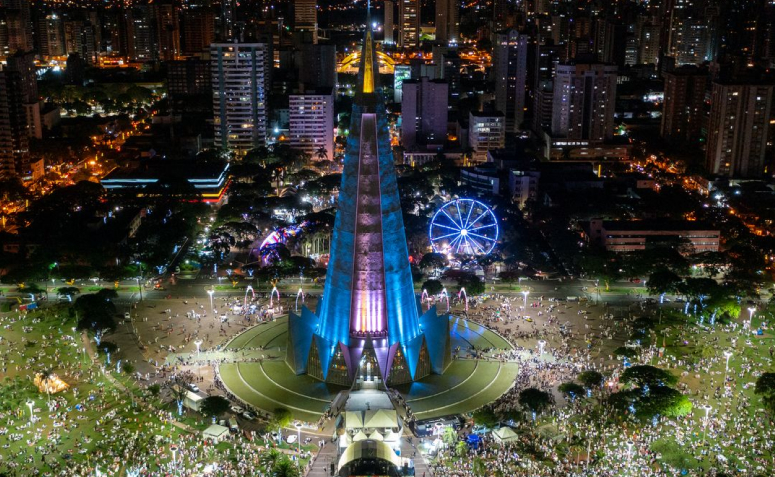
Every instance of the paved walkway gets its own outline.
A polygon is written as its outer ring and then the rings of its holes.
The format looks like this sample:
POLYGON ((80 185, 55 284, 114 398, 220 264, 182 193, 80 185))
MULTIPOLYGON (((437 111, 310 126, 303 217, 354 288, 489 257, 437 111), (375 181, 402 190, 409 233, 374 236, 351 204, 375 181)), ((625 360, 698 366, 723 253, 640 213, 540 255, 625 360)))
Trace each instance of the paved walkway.
POLYGON ((337 451, 337 444, 327 441, 324 447, 321 449, 314 462, 306 474, 306 477, 331 477, 331 465, 336 465, 337 451))

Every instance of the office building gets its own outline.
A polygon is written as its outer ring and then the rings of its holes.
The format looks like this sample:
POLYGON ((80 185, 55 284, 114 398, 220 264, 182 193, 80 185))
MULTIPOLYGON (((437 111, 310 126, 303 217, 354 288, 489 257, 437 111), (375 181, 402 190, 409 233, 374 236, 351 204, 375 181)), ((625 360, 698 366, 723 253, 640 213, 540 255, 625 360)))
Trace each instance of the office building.
POLYGON ((412 69, 410 65, 397 64, 394 68, 394 102, 398 103, 402 102, 403 95, 402 90, 404 81, 409 80, 412 76, 412 69))
POLYGON ((403 48, 418 48, 420 41, 420 0, 398 0, 399 4, 399 46, 403 48))
POLYGON ((453 43, 457 43, 459 36, 459 18, 460 4, 459 0, 436 0, 436 15, 435 19, 436 37, 436 41, 446 44, 453 43))
POLYGON ((401 137, 403 147, 409 151, 419 146, 443 146, 446 140, 448 113, 448 82, 441 80, 429 80, 426 76, 418 80, 404 80, 402 98, 402 126, 401 137))
POLYGON ((617 73, 617 67, 600 63, 590 63, 575 62, 557 65, 553 88, 553 102, 551 132, 553 137, 575 140, 584 140, 593 143, 608 140, 613 136, 617 73))
POLYGON ((528 44, 528 36, 520 34, 515 28, 497 35, 493 50, 493 70, 495 77, 495 88, 496 108, 505 114, 506 130, 511 133, 518 131, 523 123, 525 114, 528 44))
POLYGON ((667 141, 673 143, 685 141, 694 143, 700 139, 702 128, 702 117, 704 113, 704 105, 709 76, 707 69, 687 65, 668 72, 663 73, 665 89, 664 94, 663 111, 661 121, 661 136, 667 141))
POLYGON ((682 253, 718 252, 720 244, 720 231, 710 225, 695 221, 640 220, 632 221, 605 221, 601 219, 592 219, 589 225, 589 238, 612 252, 634 252, 641 251, 661 245, 673 248, 677 240, 685 242, 685 246, 681 248, 682 253))
POLYGON ((484 162, 487 156, 487 152, 490 150, 503 148, 505 144, 505 118, 502 112, 475 112, 471 111, 469 115, 468 144, 473 151, 473 155, 472 159, 477 162, 484 162))
POLYGON ((306 152, 314 160, 334 160, 334 99, 333 90, 329 87, 297 94, 291 94, 289 98, 289 147, 306 152))
POLYGON ((775 86, 771 83, 739 82, 727 82, 717 81, 712 84, 711 104, 706 155, 706 168, 712 174, 733 177, 761 177, 765 171, 765 159, 770 148, 775 127, 771 122, 774 118, 772 107, 775 86))
POLYGON ((233 151, 239 155, 244 155, 248 150, 266 143, 267 129, 267 96, 271 82, 272 52, 271 45, 266 43, 216 43, 210 47, 213 94, 213 105, 216 146, 233 151))

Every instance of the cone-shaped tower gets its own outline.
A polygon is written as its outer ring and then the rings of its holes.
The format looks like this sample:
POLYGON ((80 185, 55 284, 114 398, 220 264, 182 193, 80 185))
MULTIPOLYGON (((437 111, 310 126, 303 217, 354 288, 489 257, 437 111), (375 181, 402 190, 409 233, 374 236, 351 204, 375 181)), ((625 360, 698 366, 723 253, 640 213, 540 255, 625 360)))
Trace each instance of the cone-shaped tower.
POLYGON ((409 382, 433 373, 441 373, 449 362, 449 321, 446 315, 438 316, 434 307, 422 316, 420 305, 414 291, 384 103, 378 89, 378 68, 372 31, 367 27, 362 51, 358 87, 354 102, 324 294, 315 313, 305 309, 299 317, 291 313, 287 362, 297 374, 307 373, 326 381, 349 385, 367 360, 369 370, 379 369, 382 378, 389 383, 409 382))

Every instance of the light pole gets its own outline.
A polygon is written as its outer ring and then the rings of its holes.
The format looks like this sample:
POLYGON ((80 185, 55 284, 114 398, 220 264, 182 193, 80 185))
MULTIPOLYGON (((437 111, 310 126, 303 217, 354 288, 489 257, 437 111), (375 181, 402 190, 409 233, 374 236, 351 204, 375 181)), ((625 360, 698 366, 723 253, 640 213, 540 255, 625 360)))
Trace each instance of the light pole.
POLYGON ((28 407, 30 412, 30 421, 32 424, 33 420, 33 410, 34 402, 31 400, 26 401, 26 403, 28 407))
POLYGON ((300 431, 302 426, 301 423, 297 423, 299 422, 295 423, 295 426, 297 430, 297 451, 300 457, 300 444, 301 438, 300 431))
POLYGON ((634 444, 635 443, 631 440, 630 440, 626 442, 626 444, 628 448, 628 459, 631 458, 632 453, 631 451, 634 444))
POLYGON ((173 456, 173 468, 175 469, 175 473, 177 473, 176 456, 177 450, 178 450, 177 446, 173 444, 170 448, 171 451, 173 456))
POLYGON ((729 350, 727 350, 723 352, 724 357, 726 358, 725 373, 725 382, 726 380, 726 373, 728 373, 729 363, 730 357, 734 354, 729 350))
POLYGON ((197 358, 199 358, 200 354, 200 347, 203 342, 201 339, 199 339, 194 342, 194 343, 197 349, 197 358))
POLYGON ((707 436, 707 430, 709 418, 709 413, 713 407, 707 404, 702 407, 705 411, 704 435, 703 438, 703 445, 704 447, 707 436))
POLYGON ((755 312, 756 312, 756 308, 754 307, 749 307, 747 309, 749 313, 749 320, 748 320, 746 328, 750 328, 752 324, 752 317, 755 312))
POLYGON ((527 308, 527 299, 529 292, 530 291, 523 291, 522 293, 524 297, 524 305, 525 311, 527 308))
POLYGON ((546 344, 546 341, 544 340, 540 340, 537 342, 539 349, 539 357, 541 357, 543 353, 544 348, 546 344))
POLYGON ((213 297, 214 291, 213 289, 208 289, 210 290, 207 290, 208 295, 209 295, 211 307, 212 312, 215 313, 213 301, 213 297))

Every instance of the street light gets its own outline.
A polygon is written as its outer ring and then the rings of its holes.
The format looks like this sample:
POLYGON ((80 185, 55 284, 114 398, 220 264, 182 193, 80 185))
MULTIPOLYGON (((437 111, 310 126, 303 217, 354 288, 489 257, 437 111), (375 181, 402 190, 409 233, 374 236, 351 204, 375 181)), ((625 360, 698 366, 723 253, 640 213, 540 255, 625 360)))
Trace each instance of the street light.
POLYGON ((756 312, 756 308, 754 307, 750 307, 748 308, 747 308, 749 312, 749 318, 746 329, 747 328, 750 328, 752 324, 752 317, 755 312, 756 312))
POLYGON ((300 431, 302 426, 301 423, 297 423, 299 422, 295 423, 295 426, 297 430, 297 451, 299 454, 300 457, 300 446, 301 438, 300 431))
POLYGON ((194 342, 194 343, 197 349, 197 358, 199 358, 200 354, 200 347, 203 342, 201 339, 199 339, 194 342))
POLYGON ((31 400, 26 401, 26 403, 28 407, 30 412, 30 421, 32 424, 33 420, 33 410, 34 402, 31 400))
POLYGON ((628 459, 631 458, 631 450, 634 444, 635 443, 631 440, 630 440, 626 442, 626 444, 628 448, 628 459))
POLYGON ((727 350, 723 352, 723 354, 726 359, 725 378, 725 382, 726 380, 726 374, 728 371, 730 357, 734 354, 729 350, 727 350))
POLYGON ((524 307, 526 310, 527 306, 527 299, 529 292, 530 291, 523 291, 522 293, 524 297, 524 307))
POLYGON ((213 289, 208 289, 210 290, 207 290, 208 295, 209 295, 211 307, 211 310, 215 313, 213 301, 213 297, 214 291, 213 289))
POLYGON ((176 456, 177 450, 178 450, 177 446, 173 444, 173 445, 170 446, 170 449, 173 455, 173 468, 175 468, 175 473, 177 473, 176 456))
POLYGON ((701 408, 705 410, 705 418, 704 431, 703 444, 704 446, 707 436, 707 429, 709 418, 709 412, 710 412, 712 408, 710 405, 706 404, 701 408))

